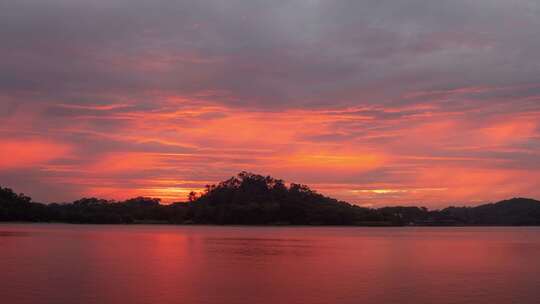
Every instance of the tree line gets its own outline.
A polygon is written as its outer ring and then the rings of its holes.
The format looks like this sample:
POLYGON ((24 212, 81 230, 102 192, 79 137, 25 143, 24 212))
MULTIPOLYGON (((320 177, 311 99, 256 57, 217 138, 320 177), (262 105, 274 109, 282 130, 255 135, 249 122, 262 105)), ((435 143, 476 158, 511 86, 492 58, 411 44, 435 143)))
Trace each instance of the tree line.
POLYGON ((57 203, 45 204, 33 202, 31 198, 23 194, 18 194, 8 188, 0 188, 0 221, 49 222, 108 224, 153 223, 186 224, 248 225, 330 225, 385 226, 422 225, 431 226, 468 225, 540 225, 540 202, 532 199, 517 198, 492 204, 488 204, 475 207, 450 207, 440 210, 429 210, 423 207, 387 207, 376 209, 357 206, 319 194, 305 185, 292 183, 287 186, 283 180, 242 171, 236 176, 215 185, 208 185, 202 193, 190 193, 186 202, 163 205, 157 198, 139 197, 121 201, 115 201, 96 198, 83 198, 71 203, 57 203))

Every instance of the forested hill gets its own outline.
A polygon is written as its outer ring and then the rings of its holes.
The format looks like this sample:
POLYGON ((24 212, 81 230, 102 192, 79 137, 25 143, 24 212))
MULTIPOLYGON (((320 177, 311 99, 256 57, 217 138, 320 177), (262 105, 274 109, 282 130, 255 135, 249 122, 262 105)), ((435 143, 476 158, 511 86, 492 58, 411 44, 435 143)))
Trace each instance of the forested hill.
POLYGON ((372 226, 434 225, 540 225, 540 202, 532 199, 519 198, 473 207, 451 207, 441 210, 430 211, 422 207, 387 207, 378 209, 364 208, 321 195, 304 185, 294 184, 287 185, 280 179, 243 172, 216 185, 209 185, 203 193, 190 193, 188 202, 162 205, 159 199, 142 197, 135 198, 120 202, 94 198, 84 198, 71 203, 59 204, 55 203, 45 204, 33 202, 31 198, 7 188, 0 188, 0 221, 58 222, 75 223, 160 223, 183 224, 228 224, 251 225, 349 225, 372 226))
POLYGON ((464 223, 472 225, 478 224, 479 225, 540 225, 540 201, 524 198, 514 198, 509 200, 505 200, 497 203, 481 205, 473 208, 467 207, 450 207, 440 211, 444 216, 456 219, 464 223))

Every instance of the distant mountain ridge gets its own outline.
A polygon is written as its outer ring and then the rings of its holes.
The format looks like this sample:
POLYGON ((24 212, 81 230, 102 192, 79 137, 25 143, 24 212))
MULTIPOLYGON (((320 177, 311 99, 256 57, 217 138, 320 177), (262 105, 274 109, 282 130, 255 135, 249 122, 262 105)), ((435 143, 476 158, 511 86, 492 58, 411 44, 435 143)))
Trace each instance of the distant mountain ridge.
POLYGON ((474 207, 451 207, 443 209, 441 212, 462 222, 469 225, 540 225, 540 201, 527 198, 513 198, 495 203, 486 204, 474 207))
POLYGON ((282 180, 242 171, 238 175, 216 185, 209 185, 203 193, 190 193, 189 202, 161 205, 159 199, 143 197, 139 197, 119 202, 95 198, 84 198, 68 204, 44 204, 32 202, 31 198, 22 194, 17 194, 10 189, 0 187, 0 221, 56 222, 79 223, 146 223, 244 225, 343 225, 366 226, 403 226, 408 225, 431 226, 480 225, 502 225, 506 226, 527 225, 540 225, 540 201, 526 198, 515 198, 499 202, 472 207, 450 207, 440 210, 429 210, 423 207, 387 207, 376 209, 357 206, 322 195, 304 185, 293 183, 287 186, 282 180))

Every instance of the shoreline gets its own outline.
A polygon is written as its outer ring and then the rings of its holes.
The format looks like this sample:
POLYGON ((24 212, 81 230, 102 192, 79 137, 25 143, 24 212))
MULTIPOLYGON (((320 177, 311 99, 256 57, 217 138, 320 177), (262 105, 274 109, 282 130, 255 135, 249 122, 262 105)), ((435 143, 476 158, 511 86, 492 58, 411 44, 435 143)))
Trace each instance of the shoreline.
POLYGON ((520 228, 527 228, 540 227, 540 225, 269 225, 264 225, 224 224, 185 224, 163 223, 82 223, 60 222, 49 222, 5 221, 0 221, 0 225, 14 224, 17 225, 53 225, 92 226, 167 226, 190 227, 238 227, 271 228, 393 228, 422 228, 426 227, 433 228, 487 228, 491 227, 495 228, 502 227, 507 228, 511 227, 520 228))

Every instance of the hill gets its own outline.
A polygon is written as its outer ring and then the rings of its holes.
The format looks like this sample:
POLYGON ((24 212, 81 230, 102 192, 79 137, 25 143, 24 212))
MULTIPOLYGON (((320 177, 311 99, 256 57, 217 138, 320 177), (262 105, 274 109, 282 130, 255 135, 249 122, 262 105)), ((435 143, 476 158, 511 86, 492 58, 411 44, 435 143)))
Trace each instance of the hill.
POLYGON ((250 173, 243 172, 234 177, 217 185, 209 186, 201 196, 193 196, 190 203, 193 221, 199 223, 236 224, 281 224, 304 225, 380 225, 389 224, 387 219, 373 209, 364 208, 324 196, 312 190, 307 186, 295 183, 286 186, 282 180, 250 173))
POLYGON ((540 225, 540 202, 536 200, 524 198, 514 198, 496 203, 482 205, 475 207, 450 207, 442 210, 441 214, 448 218, 454 219, 465 225, 540 225))
POLYGON ((436 225, 440 226, 457 225, 540 225, 540 202, 532 199, 519 198, 473 207, 453 207, 430 211, 423 207, 388 207, 376 209, 360 207, 322 195, 304 185, 294 183, 287 185, 281 180, 270 177, 244 172, 216 185, 208 185, 203 193, 190 193, 188 202, 162 205, 159 199, 143 197, 139 197, 120 202, 95 198, 85 198, 66 204, 44 204, 33 202, 30 197, 16 193, 10 189, 0 187, 0 221, 58 222, 77 223, 160 223, 183 224, 227 224, 250 225, 347 225, 370 226, 436 225))

